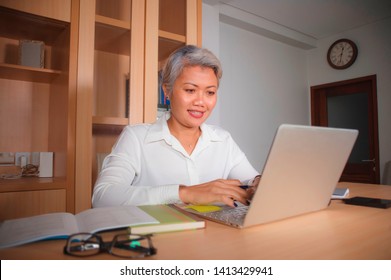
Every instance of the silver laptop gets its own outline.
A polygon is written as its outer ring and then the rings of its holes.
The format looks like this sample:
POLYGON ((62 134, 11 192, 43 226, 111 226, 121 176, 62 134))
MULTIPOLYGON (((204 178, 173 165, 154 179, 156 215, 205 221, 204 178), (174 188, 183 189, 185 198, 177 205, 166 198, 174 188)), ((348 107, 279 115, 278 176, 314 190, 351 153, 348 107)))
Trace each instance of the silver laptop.
POLYGON ((192 210, 190 211, 205 218, 239 228, 249 227, 323 209, 327 207, 348 159, 358 134, 357 130, 283 124, 278 128, 263 171, 261 179, 253 198, 250 206, 240 205, 236 208, 218 205, 221 210, 203 213, 192 210))

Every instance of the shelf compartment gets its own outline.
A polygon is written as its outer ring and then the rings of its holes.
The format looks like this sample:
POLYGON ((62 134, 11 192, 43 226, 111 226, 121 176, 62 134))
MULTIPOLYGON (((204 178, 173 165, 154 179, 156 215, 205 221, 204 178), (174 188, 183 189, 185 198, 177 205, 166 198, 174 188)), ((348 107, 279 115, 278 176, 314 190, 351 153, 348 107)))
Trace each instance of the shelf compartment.
POLYGON ((98 15, 96 15, 95 24, 95 50, 103 51, 113 53, 125 55, 129 55, 130 51, 130 22, 126 22, 121 20, 114 19, 98 15))
POLYGON ((51 45, 55 44, 57 38, 60 34, 69 29, 70 23, 38 16, 14 10, 2 7, 0 7, 0 37, 5 37, 18 40, 21 38, 28 40, 37 40, 45 42, 46 45, 51 45))
POLYGON ((60 73, 57 70, 67 71, 69 56, 68 58, 70 31, 70 23, 39 16, 2 7, 0 7, 0 48, 3 52, 0 56, 1 71, 0 76, 2 78, 27 81, 40 82, 51 82, 56 75, 60 73), (45 45, 45 68, 26 67, 19 64, 19 40, 29 40, 42 41, 45 45), (17 74, 18 70, 22 73, 17 74))
POLYGON ((129 85, 128 79, 129 75, 130 56, 100 51, 95 51, 94 58, 94 73, 93 96, 93 109, 92 114, 93 116, 106 117, 113 120, 125 120, 119 125, 123 125, 126 120, 123 118, 127 118, 129 113, 127 112, 128 104, 127 94, 129 85))
POLYGON ((96 9, 95 11, 97 15, 100 15, 125 21, 130 22, 131 18, 132 0, 114 0, 109 1, 105 0, 96 0, 96 9))
POLYGON ((177 49, 185 45, 185 41, 181 41, 169 39, 164 37, 159 37, 158 45, 159 43, 159 48, 158 53, 159 51, 158 58, 159 62, 162 62, 167 59, 170 54, 177 49))
POLYGON ((186 11, 187 1, 167 0, 159 0, 159 29, 172 32, 176 34, 180 34, 184 36, 186 35, 186 11))

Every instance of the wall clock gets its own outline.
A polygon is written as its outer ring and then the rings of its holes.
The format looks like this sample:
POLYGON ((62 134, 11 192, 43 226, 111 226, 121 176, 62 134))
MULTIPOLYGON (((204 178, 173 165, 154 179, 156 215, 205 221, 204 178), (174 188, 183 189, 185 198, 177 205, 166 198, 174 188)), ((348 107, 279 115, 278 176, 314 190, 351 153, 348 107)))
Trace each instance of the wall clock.
POLYGON ((352 41, 348 39, 341 39, 336 41, 329 47, 327 55, 327 60, 330 66, 336 69, 345 69, 351 66, 355 61, 357 57, 358 51, 356 44, 352 41))

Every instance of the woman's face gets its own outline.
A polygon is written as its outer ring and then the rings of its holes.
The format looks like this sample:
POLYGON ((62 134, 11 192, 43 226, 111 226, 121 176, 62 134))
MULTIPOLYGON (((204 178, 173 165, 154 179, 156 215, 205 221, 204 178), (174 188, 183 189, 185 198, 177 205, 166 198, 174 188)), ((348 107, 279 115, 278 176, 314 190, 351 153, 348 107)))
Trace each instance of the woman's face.
POLYGON ((184 68, 182 74, 177 79, 174 84, 172 94, 169 96, 171 108, 171 124, 179 125, 180 127, 193 128, 199 128, 202 123, 208 118, 216 104, 217 98, 218 81, 214 72, 211 68, 196 66, 184 68))

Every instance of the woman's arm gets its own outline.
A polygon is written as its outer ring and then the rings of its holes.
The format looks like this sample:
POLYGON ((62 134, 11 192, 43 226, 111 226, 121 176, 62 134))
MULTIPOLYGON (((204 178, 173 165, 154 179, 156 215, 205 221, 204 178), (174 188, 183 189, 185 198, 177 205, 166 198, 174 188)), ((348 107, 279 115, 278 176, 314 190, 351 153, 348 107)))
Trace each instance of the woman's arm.
MULTIPOLYGON (((142 168, 141 163, 144 155, 143 151, 144 139, 149 126, 140 126, 134 127, 126 127, 121 134, 113 148, 112 152, 106 157, 102 165, 102 169, 98 177, 94 187, 92 201, 93 207, 102 207, 118 205, 138 205, 179 203, 180 201, 178 192, 179 184, 147 185, 143 184, 133 185, 137 177, 144 176, 148 176, 142 168)), ((157 156, 146 161, 156 160, 157 156)))

